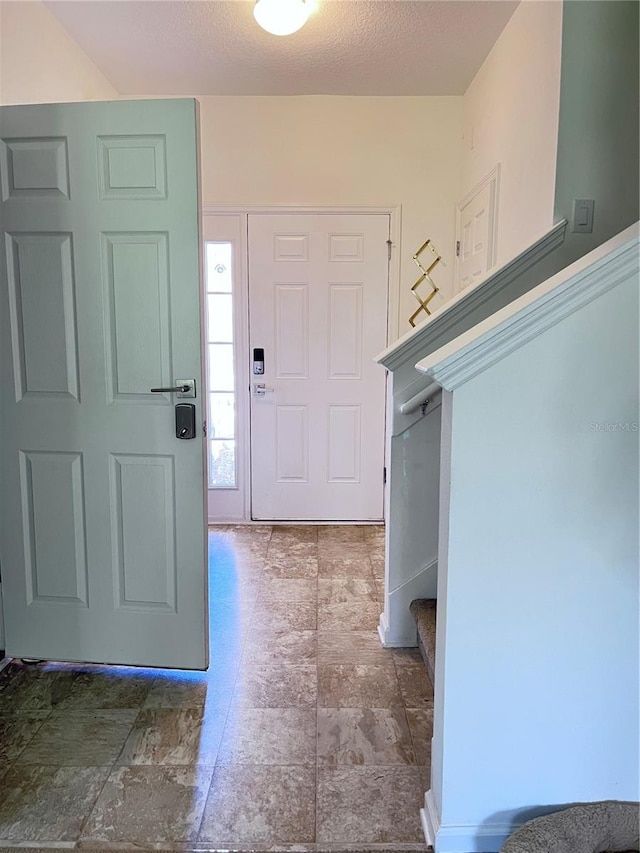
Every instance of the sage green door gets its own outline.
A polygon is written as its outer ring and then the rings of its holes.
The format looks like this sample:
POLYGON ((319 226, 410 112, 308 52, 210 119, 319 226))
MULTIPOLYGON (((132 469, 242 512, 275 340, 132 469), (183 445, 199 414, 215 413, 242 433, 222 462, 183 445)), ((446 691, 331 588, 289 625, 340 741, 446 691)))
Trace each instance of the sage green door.
POLYGON ((0 107, 1 246, 0 251, 0 375, 1 387, 0 548, 7 651, 11 656, 199 669, 207 667, 206 547, 199 260, 197 105, 193 100, 158 100, 0 107), (196 439, 176 439, 175 402, 195 404, 196 439), (178 379, 195 379, 197 398, 180 400, 172 392, 152 393, 151 388, 174 386, 178 379))

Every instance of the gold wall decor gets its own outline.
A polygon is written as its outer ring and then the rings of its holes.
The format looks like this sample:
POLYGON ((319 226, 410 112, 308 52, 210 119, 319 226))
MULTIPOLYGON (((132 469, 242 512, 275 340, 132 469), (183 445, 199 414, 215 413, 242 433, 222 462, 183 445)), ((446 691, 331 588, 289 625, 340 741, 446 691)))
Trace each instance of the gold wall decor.
POLYGON ((411 288, 411 290, 420 305, 415 312, 409 317, 409 322, 412 327, 416 325, 415 320, 423 310, 427 315, 432 315, 427 305, 439 291, 439 289, 432 279, 430 273, 442 258, 428 238, 412 257, 421 273, 421 275, 411 288), (433 257, 433 261, 425 268, 420 260, 421 253, 428 249, 433 257), (418 288, 425 280, 431 286, 431 292, 423 299, 418 292, 418 288))

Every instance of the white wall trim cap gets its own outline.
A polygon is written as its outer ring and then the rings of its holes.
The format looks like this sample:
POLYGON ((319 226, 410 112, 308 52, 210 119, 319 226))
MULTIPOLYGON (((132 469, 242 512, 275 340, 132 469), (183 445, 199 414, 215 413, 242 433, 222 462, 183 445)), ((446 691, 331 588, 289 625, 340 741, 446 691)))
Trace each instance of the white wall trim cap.
POLYGON ((415 364, 417 370, 435 379, 446 390, 452 391, 592 301, 632 276, 638 276, 639 262, 640 229, 637 223, 573 263, 507 306, 415 364))
POLYGON ((435 849, 436 838, 440 827, 440 819, 437 805, 432 788, 425 793, 424 800, 424 806, 420 811, 421 822, 427 846, 431 846, 435 849))
POLYGON ((383 647, 386 647, 386 638, 388 634, 389 630, 388 620, 386 616, 385 612, 382 612, 379 618, 378 630, 377 628, 379 638, 383 647))
POLYGON ((396 370, 409 362, 413 364, 423 355, 428 342, 443 337, 486 301, 507 287, 551 252, 563 243, 568 221, 562 220, 529 247, 504 265, 492 271, 482 280, 472 287, 460 292, 429 317, 423 324, 407 333, 392 345, 375 357, 375 361, 390 370, 396 370))

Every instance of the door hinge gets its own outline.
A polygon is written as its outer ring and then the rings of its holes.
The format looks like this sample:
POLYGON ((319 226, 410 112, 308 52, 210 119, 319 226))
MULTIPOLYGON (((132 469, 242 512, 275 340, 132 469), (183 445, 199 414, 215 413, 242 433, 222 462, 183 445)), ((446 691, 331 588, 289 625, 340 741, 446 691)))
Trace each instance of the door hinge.
POLYGON ((385 466, 383 469, 383 484, 386 484, 387 482, 387 469, 385 466))
POLYGON ((393 245, 392 241, 389 239, 386 241, 388 253, 388 259, 390 262, 391 258, 392 246, 393 245))
POLYGON ((203 435, 206 436, 207 434, 207 424, 206 420, 204 420, 202 425, 203 435))
POLYGON ((460 257, 460 250, 461 246, 460 241, 456 241, 456 257, 460 257))

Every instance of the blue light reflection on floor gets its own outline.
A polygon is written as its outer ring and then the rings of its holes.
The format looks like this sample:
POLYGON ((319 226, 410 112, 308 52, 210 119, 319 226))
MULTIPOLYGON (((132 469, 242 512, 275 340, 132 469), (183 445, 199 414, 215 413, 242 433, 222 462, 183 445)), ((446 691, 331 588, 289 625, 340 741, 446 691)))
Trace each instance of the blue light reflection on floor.
POLYGON ((55 662, 45 662, 41 667, 42 671, 65 671, 71 669, 82 672, 99 674, 105 676, 123 678, 129 677, 154 679, 165 678, 197 682, 206 680, 206 673, 201 671, 153 668, 132 666, 99 664, 88 664, 69 662, 55 662))
POLYGON ((81 671, 99 673, 107 677, 162 679, 194 684, 209 682, 214 682, 222 688, 235 678, 239 667, 243 642, 242 619, 240 604, 241 587, 233 548, 218 533, 210 530, 208 540, 209 614, 210 623, 209 628, 210 652, 209 669, 205 671, 115 665, 83 664, 49 661, 44 662, 41 667, 42 671, 67 670, 71 668, 81 671))
MULTIPOLYGON (((132 712, 129 733, 123 732, 124 746, 112 769, 116 783, 109 777, 104 795, 90 809, 108 808, 113 787, 122 798, 122 812, 126 813, 129 795, 135 803, 137 779, 165 778, 159 771, 147 777, 146 770, 167 766, 167 785, 173 784, 173 772, 188 779, 189 783, 176 782, 181 788, 180 812, 205 808, 201 798, 214 783, 212 773, 219 759, 223 765, 234 761, 246 751, 247 734, 241 665, 247 623, 255 603, 264 554, 261 550, 245 547, 242 537, 210 530, 208 561, 210 637, 210 660, 207 672, 161 668, 55 662, 47 661, 36 667, 23 680, 26 684, 44 670, 53 674, 43 680, 59 723, 66 713, 75 725, 83 716, 78 710, 101 708, 132 712), (132 767, 123 772, 129 760, 132 767)), ((149 810, 158 809, 158 826, 162 825, 171 804, 165 802, 164 788, 160 787, 156 795, 151 782, 144 781, 148 784, 149 810)), ((107 831, 120 838, 114 822, 107 831)))

